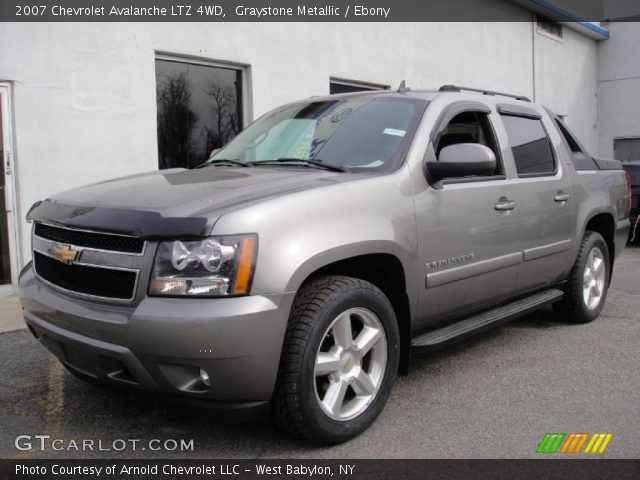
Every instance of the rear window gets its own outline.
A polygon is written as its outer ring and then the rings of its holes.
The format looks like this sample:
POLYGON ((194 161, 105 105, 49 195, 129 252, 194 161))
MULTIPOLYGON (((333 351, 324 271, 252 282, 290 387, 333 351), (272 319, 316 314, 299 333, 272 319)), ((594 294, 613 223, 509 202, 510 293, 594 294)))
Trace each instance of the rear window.
POLYGON ((509 142, 513 155, 517 170, 518 175, 524 176, 537 175, 547 175, 555 173, 555 161, 550 141, 540 119, 524 117, 502 114, 502 119, 508 135, 509 142))

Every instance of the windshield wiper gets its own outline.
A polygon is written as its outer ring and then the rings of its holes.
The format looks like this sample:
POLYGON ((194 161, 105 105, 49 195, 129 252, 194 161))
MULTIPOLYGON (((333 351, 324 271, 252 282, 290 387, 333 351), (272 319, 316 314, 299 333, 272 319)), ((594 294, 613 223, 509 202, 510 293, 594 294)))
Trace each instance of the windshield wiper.
POLYGON ((223 164, 223 163, 245 167, 253 166, 251 162, 242 162, 237 159, 211 159, 193 168, 196 169, 203 168, 212 165, 223 164))
POLYGON ((263 164, 284 163, 302 163, 303 166, 307 166, 311 165, 326 169, 327 170, 339 172, 346 172, 347 170, 343 167, 336 165, 329 164, 325 163, 318 159, 285 158, 278 158, 278 159, 259 161, 252 164, 256 166, 263 164))

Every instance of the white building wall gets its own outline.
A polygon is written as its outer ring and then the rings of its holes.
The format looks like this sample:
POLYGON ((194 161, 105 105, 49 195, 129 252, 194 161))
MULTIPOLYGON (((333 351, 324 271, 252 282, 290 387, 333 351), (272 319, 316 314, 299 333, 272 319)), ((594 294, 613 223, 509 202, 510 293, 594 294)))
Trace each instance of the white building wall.
POLYGON ((613 138, 640 137, 640 22, 617 22, 606 25, 610 30, 610 39, 599 44, 598 61, 598 99, 599 149, 601 155, 608 158, 613 158, 613 138))
POLYGON ((569 127, 579 138, 591 154, 597 155, 597 59, 597 42, 569 28, 563 28, 563 39, 556 39, 539 33, 534 36, 535 81, 536 101, 548 107, 558 114, 566 116, 565 120, 569 127))
MULTIPOLYGON (((0 80, 13 81, 20 219, 35 201, 75 186, 157 168, 155 60, 156 51, 248 64, 251 90, 244 98, 252 103, 254 118, 281 103, 329 92, 329 76, 387 84, 396 87, 403 78, 412 88, 434 88, 451 83, 517 93, 533 97, 535 85, 536 98, 563 115, 588 147, 595 147, 596 42, 567 29, 562 44, 536 34, 532 14, 512 5, 513 23, 322 23, 178 24, 74 23, 4 24, 0 30, 0 80)), ((24 258, 29 259, 28 225, 21 221, 24 258)))

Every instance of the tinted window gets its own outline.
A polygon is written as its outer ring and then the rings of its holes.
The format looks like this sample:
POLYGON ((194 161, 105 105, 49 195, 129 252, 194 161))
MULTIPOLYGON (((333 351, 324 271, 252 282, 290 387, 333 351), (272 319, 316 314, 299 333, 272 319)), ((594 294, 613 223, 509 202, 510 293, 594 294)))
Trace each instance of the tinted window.
POLYGON ((204 162, 209 156, 212 150, 223 146, 240 131, 242 122, 241 111, 241 71, 233 69, 165 60, 156 60, 157 114, 157 127, 159 162, 159 169, 178 167, 190 168, 204 162))
POLYGON ((493 173, 494 176, 502 173, 501 165, 498 159, 500 158, 493 132, 489 122, 488 115, 483 112, 468 111, 456 115, 439 134, 436 147, 436 153, 438 157, 443 148, 452 145, 462 143, 478 143, 488 147, 493 151, 497 161, 496 169, 493 173))
POLYGON ((502 119, 506 129, 517 170, 519 175, 536 174, 552 174, 555 170, 554 158, 550 142, 540 120, 531 118, 507 115, 502 115, 502 119))
POLYGON ((337 81, 330 81, 330 94, 351 93, 362 91, 383 90, 389 87, 379 87, 371 85, 366 84, 350 83, 344 83, 337 81))
POLYGON ((559 38, 563 38, 563 31, 562 24, 548 19, 539 15, 537 18, 537 24, 538 30, 549 34, 559 38))

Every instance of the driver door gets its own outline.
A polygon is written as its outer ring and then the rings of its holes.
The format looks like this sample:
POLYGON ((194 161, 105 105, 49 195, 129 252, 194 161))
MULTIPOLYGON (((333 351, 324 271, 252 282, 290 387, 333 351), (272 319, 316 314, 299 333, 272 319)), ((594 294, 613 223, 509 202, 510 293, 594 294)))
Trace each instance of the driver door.
POLYGON ((479 102, 456 102, 443 112, 434 129, 426 155, 426 161, 437 161, 441 148, 458 143, 480 143, 491 149, 496 157, 496 169, 492 174, 443 180, 433 183, 415 196, 418 229, 419 259, 423 269, 424 284, 419 285, 419 319, 414 329, 419 330, 497 303, 511 295, 521 261, 520 236, 515 187, 508 180, 501 150, 493 126, 497 119, 489 106, 479 102))

